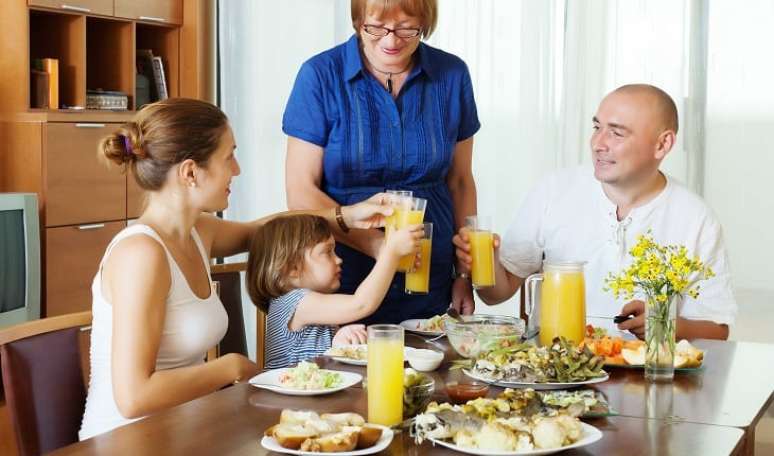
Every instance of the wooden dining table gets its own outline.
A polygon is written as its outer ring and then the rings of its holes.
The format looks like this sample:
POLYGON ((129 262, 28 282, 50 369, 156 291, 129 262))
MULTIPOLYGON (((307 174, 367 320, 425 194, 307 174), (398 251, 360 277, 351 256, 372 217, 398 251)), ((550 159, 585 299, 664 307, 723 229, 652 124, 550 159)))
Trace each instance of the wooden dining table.
MULTIPOLYGON (((654 384, 644 380, 642 369, 610 368, 610 380, 592 386, 606 395, 610 405, 617 415, 583 420, 602 431, 603 437, 592 445, 562 452, 568 456, 597 454, 630 456, 675 454, 722 455, 753 454, 755 424, 771 402, 774 385, 774 346, 752 343, 699 340, 693 344, 705 350, 704 368, 696 371, 677 373, 673 382, 654 384)), ((362 384, 325 396, 288 396, 257 388, 248 384, 239 384, 56 451, 55 455, 193 455, 202 454, 225 455, 255 455, 274 454, 262 448, 260 443, 264 430, 278 421, 282 409, 311 409, 322 413, 353 411, 367 417, 367 394, 362 384)), ((427 343, 407 336, 407 344, 417 346, 425 345, 445 350, 446 358, 442 366, 431 374, 437 384, 433 400, 446 401, 444 383, 465 374, 450 368, 449 361, 458 357, 445 341, 427 343)), ((380 454, 397 455, 461 454, 426 442, 417 444, 407 431, 397 433, 389 447, 380 454)), ((325 356, 316 360, 324 368, 357 372, 365 376, 365 368, 341 363, 325 356)), ((492 386, 488 395, 495 396, 503 389, 492 386)))

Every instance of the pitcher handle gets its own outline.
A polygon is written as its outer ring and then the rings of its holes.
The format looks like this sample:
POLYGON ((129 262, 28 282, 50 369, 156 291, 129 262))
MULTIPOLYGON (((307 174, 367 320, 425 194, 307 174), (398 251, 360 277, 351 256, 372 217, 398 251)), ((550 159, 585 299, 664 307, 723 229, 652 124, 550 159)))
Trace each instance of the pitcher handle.
POLYGON ((538 325, 533 317, 535 306, 536 287, 539 282, 542 282, 544 277, 542 273, 537 273, 529 276, 525 279, 524 287, 525 297, 525 313, 527 316, 527 329, 528 327, 527 335, 537 331, 538 325))

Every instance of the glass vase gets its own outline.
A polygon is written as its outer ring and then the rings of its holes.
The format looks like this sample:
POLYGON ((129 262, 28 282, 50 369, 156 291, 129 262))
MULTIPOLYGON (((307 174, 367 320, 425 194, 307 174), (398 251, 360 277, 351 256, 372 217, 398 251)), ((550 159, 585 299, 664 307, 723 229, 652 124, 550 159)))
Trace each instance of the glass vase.
POLYGON ((672 382, 674 375, 674 363, 677 310, 679 295, 675 295, 663 302, 659 301, 653 297, 649 297, 646 306, 645 315, 646 319, 645 326, 645 339, 646 343, 645 366, 644 371, 646 380, 654 382, 672 382))

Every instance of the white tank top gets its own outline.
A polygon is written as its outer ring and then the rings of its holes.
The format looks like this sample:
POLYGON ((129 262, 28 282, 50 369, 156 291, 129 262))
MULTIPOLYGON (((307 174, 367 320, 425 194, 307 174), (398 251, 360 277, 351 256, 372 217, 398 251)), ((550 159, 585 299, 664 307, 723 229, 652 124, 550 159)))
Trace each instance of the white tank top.
MULTIPOLYGON (((156 240, 163 246, 167 256, 171 278, 171 284, 166 300, 166 314, 156 362, 156 371, 161 370, 189 366, 203 363, 208 350, 216 345, 225 335, 228 324, 228 316, 214 289, 206 299, 199 299, 191 289, 184 275, 157 233, 148 225, 134 224, 117 234, 107 248, 92 284, 93 310, 90 356, 91 373, 85 410, 79 437, 83 440, 133 421, 122 416, 118 409, 113 395, 111 369, 112 321, 112 306, 102 294, 102 267, 115 245, 122 240, 132 235, 146 235, 156 240)), ((208 257, 196 230, 192 229, 192 236, 199 250, 209 276, 210 270, 208 257)))

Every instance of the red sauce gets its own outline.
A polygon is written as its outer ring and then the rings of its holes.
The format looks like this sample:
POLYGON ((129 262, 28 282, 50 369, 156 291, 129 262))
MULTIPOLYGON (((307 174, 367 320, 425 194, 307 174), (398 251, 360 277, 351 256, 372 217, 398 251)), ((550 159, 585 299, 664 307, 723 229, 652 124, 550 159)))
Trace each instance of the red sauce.
POLYGON ((446 392, 452 402, 458 404, 464 403, 470 400, 487 396, 489 388, 485 383, 450 383, 446 385, 446 392))

